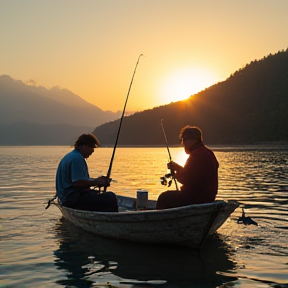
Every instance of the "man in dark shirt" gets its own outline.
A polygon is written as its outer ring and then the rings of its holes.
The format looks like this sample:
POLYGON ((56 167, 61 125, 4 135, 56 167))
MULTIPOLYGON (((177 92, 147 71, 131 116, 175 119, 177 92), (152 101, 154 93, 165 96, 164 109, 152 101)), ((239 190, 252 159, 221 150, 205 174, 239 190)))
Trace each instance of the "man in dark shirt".
POLYGON ((167 164, 167 167, 174 173, 176 180, 182 184, 181 191, 167 191, 160 194, 157 201, 157 209, 166 209, 194 204, 209 203, 215 201, 218 189, 218 170, 219 164, 213 152, 203 144, 202 133, 198 127, 192 126, 186 126, 181 129, 179 137, 186 152, 189 156, 184 166, 184 167, 172 161, 167 164))

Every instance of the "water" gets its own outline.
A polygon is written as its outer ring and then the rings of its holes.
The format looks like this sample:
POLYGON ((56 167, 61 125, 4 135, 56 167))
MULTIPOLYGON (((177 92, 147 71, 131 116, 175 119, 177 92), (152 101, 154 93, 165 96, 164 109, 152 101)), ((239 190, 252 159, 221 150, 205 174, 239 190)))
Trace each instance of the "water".
MULTIPOLYGON (((45 210, 47 200, 53 197, 55 171, 62 156, 71 150, 71 147, 0 147, 0 268, 0 287, 112 287, 134 288, 151 287, 178 287, 287 287, 288 283, 288 196, 288 149, 229 148, 215 148, 215 153, 220 163, 218 199, 238 199, 248 216, 257 222, 259 226, 237 224, 237 220, 242 213, 241 208, 236 209, 224 226, 208 241, 200 252, 185 248, 148 245, 111 240, 91 235, 74 226, 62 218, 59 210, 53 206, 45 210)), ((117 148, 112 171, 113 181, 110 188, 116 193, 135 197, 138 189, 149 190, 149 199, 155 199, 164 189, 159 178, 167 173, 166 164, 168 157, 166 148, 117 148)), ((112 153, 112 148, 100 148, 87 160, 91 176, 106 175, 112 153)), ((171 148, 171 153, 174 160, 184 164, 186 157, 181 148, 171 148)))

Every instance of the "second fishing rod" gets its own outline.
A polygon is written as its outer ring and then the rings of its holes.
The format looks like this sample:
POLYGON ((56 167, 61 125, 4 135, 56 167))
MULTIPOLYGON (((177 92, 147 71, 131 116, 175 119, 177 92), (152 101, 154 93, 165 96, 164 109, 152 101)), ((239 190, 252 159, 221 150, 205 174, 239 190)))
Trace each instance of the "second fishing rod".
MULTIPOLYGON (((169 159, 170 163, 172 160, 172 158, 168 144, 168 143, 164 127, 163 120, 162 118, 161 120, 161 125, 165 141, 167 150, 168 151, 169 159)), ((174 180, 175 184, 177 190, 179 191, 178 184, 177 185, 177 180, 175 178, 174 171, 170 170, 172 179, 174 180)), ((163 181, 165 177, 161 177, 162 182, 163 181)), ((164 184, 165 186, 165 182, 164 180, 164 184)))

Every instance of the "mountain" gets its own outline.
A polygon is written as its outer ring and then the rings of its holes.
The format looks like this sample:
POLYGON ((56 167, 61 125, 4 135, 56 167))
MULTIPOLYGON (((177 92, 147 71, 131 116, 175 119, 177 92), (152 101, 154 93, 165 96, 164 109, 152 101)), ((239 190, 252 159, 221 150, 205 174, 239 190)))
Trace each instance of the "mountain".
POLYGON ((0 145, 13 146, 23 146, 28 145, 32 146, 41 145, 73 145, 75 141, 78 136, 84 133, 91 133, 92 131, 91 127, 81 126, 75 126, 67 124, 40 124, 28 122, 19 122, 6 125, 0 125, 0 145))
MULTIPOLYGON (((269 55, 260 60, 253 61, 234 73, 227 79, 212 86, 192 96, 188 99, 136 113, 123 119, 120 136, 118 141, 118 145, 165 145, 160 123, 162 118, 169 145, 179 145, 178 135, 181 128, 186 125, 196 125, 203 131, 204 143, 218 145, 257 144, 261 143, 282 142, 288 143, 288 50, 280 51, 273 55, 269 55)), ((93 132, 103 145, 114 145, 120 120, 98 126, 93 132)))
POLYGON ((43 87, 39 87, 27 85, 20 81, 14 80, 6 75, 0 76, 0 124, 9 124, 21 121, 26 121, 41 124, 67 124, 79 126, 90 126, 95 127, 106 122, 120 118, 120 113, 114 113, 110 111, 104 111, 99 108, 98 107, 87 102, 80 97, 68 90, 55 87, 49 90, 43 87))
POLYGON ((120 118, 121 112, 114 113, 110 111, 104 111, 94 105, 87 102, 77 95, 66 89, 61 89, 57 87, 50 89, 28 85, 21 81, 13 79, 9 76, 3 74, 0 78, 0 145, 20 145, 38 145, 39 143, 55 145, 68 144, 71 139, 70 133, 74 135, 73 140, 82 131, 92 131, 96 126, 120 118), (38 139, 31 143, 31 138, 27 136, 33 128, 41 132, 38 137, 42 136, 42 140, 38 139), (46 135, 50 135, 49 139, 45 143, 46 135), (64 129, 61 137, 60 129, 64 129))

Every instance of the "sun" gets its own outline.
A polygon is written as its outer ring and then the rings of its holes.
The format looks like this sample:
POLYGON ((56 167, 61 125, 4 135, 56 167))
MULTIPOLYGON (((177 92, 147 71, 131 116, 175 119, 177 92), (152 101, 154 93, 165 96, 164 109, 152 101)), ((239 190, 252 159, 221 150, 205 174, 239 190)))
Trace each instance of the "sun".
POLYGON ((194 67, 187 67, 185 68, 180 68, 176 70, 165 76, 160 86, 160 90, 159 94, 162 99, 161 103, 169 103, 178 101, 183 100, 216 83, 216 76, 210 70, 202 68, 194 67))

